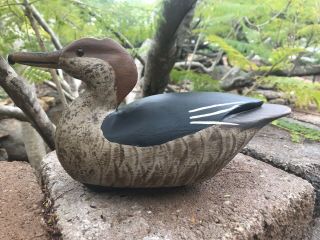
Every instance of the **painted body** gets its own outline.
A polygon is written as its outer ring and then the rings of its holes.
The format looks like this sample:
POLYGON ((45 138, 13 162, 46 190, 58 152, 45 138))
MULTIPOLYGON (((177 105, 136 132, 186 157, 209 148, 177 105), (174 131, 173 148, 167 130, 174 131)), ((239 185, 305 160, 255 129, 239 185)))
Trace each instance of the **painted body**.
MULTIPOLYGON (((120 102, 132 89, 136 80, 136 74, 121 74, 121 81, 118 74, 126 69, 130 73, 134 73, 135 67, 131 59, 124 49, 110 40, 101 40, 87 39, 87 41, 80 40, 66 47, 59 55, 56 65, 48 67, 59 67, 71 75, 84 81, 87 85, 86 91, 71 103, 69 108, 65 110, 57 126, 56 137, 56 149, 59 160, 64 168, 75 180, 87 184, 111 187, 166 187, 187 185, 196 182, 202 181, 213 176, 227 164, 247 143, 261 127, 273 120, 289 113, 290 109, 284 106, 272 105, 261 105, 258 100, 243 98, 247 105, 242 109, 242 103, 228 101, 228 94, 224 95, 226 99, 223 104, 227 106, 221 110, 214 110, 210 113, 201 114, 203 110, 218 107, 211 105, 215 102, 191 107, 190 126, 185 124, 182 130, 188 127, 196 130, 182 134, 175 133, 168 136, 163 133, 158 145, 156 137, 152 136, 152 125, 146 128, 146 137, 155 142, 149 144, 136 134, 141 128, 137 128, 130 134, 123 131, 124 137, 120 138, 114 137, 117 133, 109 134, 113 127, 103 126, 110 121, 109 116, 116 115, 123 118, 124 124, 116 127, 130 130, 139 125, 154 121, 155 129, 164 120, 170 118, 175 119, 174 113, 158 120, 141 117, 137 120, 132 119, 130 127, 121 114, 126 111, 136 113, 152 102, 156 97, 151 97, 141 103, 140 109, 129 105, 117 113, 113 112, 120 102), (92 53, 86 54, 90 49, 94 49, 91 45, 97 42, 99 46, 112 43, 112 49, 118 49, 108 54, 124 57, 120 58, 115 57, 109 58, 96 56, 92 53), (111 59, 127 63, 121 67, 111 59), (77 56, 78 49, 82 50, 81 56, 77 56), (133 138, 127 142, 126 137, 133 138), (110 142, 111 135, 115 138, 110 142)), ((11 61, 34 65, 35 61, 30 64, 30 56, 11 55, 11 61)), ((220 99, 216 105, 221 106, 220 99)))

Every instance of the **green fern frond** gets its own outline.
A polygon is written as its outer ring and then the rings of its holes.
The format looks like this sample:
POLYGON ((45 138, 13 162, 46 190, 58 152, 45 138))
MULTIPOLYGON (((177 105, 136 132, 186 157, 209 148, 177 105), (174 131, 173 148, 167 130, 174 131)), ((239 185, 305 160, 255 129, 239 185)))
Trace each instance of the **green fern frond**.
POLYGON ((304 50, 303 48, 289 47, 279 47, 281 48, 273 49, 269 59, 269 62, 273 65, 273 69, 287 69, 291 67, 292 67, 292 60, 296 57, 297 57, 299 53, 303 52, 304 50))
POLYGON ((224 40, 231 46, 233 47, 240 52, 245 56, 248 55, 253 54, 253 53, 258 55, 266 61, 268 60, 271 54, 272 48, 263 44, 259 43, 248 43, 241 41, 229 39, 224 40))
POLYGON ((310 24, 312 25, 307 25, 303 26, 298 30, 297 35, 299 37, 304 37, 308 38, 312 37, 317 39, 318 41, 320 38, 320 24, 310 24))
POLYGON ((229 58, 230 65, 237 66, 242 69, 248 71, 254 71, 258 69, 258 68, 255 64, 251 62, 242 54, 237 50, 227 43, 226 41, 219 37, 215 35, 211 35, 206 38, 210 41, 210 42, 219 45, 219 47, 225 51, 229 58))
POLYGON ((30 81, 36 83, 40 83, 44 81, 52 79, 50 73, 45 70, 28 66, 27 66, 22 73, 22 76, 29 80, 30 81))

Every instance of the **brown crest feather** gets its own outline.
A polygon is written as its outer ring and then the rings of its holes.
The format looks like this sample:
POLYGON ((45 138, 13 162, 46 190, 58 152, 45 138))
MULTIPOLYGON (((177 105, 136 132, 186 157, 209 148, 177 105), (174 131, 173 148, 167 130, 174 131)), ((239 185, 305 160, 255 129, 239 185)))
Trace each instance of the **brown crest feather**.
POLYGON ((137 71, 136 66, 133 59, 127 51, 118 43, 111 39, 107 38, 100 40, 92 38, 84 38, 70 44, 63 49, 62 55, 65 57, 69 57, 76 56, 77 49, 81 48, 84 54, 83 56, 87 57, 98 58, 107 61, 112 67, 115 73, 115 86, 117 93, 117 101, 119 105, 127 95, 131 92, 135 85, 137 81, 137 71))

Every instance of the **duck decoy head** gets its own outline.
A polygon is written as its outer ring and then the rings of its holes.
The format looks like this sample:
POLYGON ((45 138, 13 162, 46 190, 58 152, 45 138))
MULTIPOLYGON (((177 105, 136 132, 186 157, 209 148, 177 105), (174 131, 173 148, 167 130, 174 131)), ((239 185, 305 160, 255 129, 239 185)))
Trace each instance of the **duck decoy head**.
POLYGON ((94 81, 93 77, 101 74, 106 76, 104 78, 107 84, 114 84, 116 92, 118 105, 123 100, 134 87, 137 81, 137 72, 135 64, 132 58, 122 46, 111 39, 108 38, 100 40, 92 38, 84 38, 73 42, 62 49, 61 50, 49 53, 30 53, 24 52, 9 54, 8 59, 10 64, 18 63, 31 66, 35 66, 47 68, 59 68, 63 70, 73 77, 77 78, 84 81, 90 86, 96 88, 101 88, 101 83, 94 81))

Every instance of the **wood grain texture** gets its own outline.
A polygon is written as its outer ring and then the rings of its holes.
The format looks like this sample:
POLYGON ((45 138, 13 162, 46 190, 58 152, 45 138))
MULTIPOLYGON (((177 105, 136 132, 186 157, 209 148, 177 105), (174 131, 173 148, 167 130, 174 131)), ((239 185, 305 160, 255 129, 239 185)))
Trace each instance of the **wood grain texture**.
POLYGON ((71 67, 78 75, 82 75, 83 79, 88 85, 87 91, 81 96, 76 99, 64 113, 57 127, 56 138, 57 155, 63 167, 74 179, 83 183, 111 187, 162 187, 181 186, 204 180, 213 176, 231 160, 253 136, 258 129, 251 129, 243 130, 237 126, 212 126, 190 135, 159 145, 148 147, 138 147, 110 142, 104 137, 100 127, 107 114, 107 109, 113 109, 117 102, 113 84, 114 74, 113 70, 106 62, 100 61, 93 62, 89 59, 82 58, 81 63, 74 60, 63 60, 65 68, 71 67))

